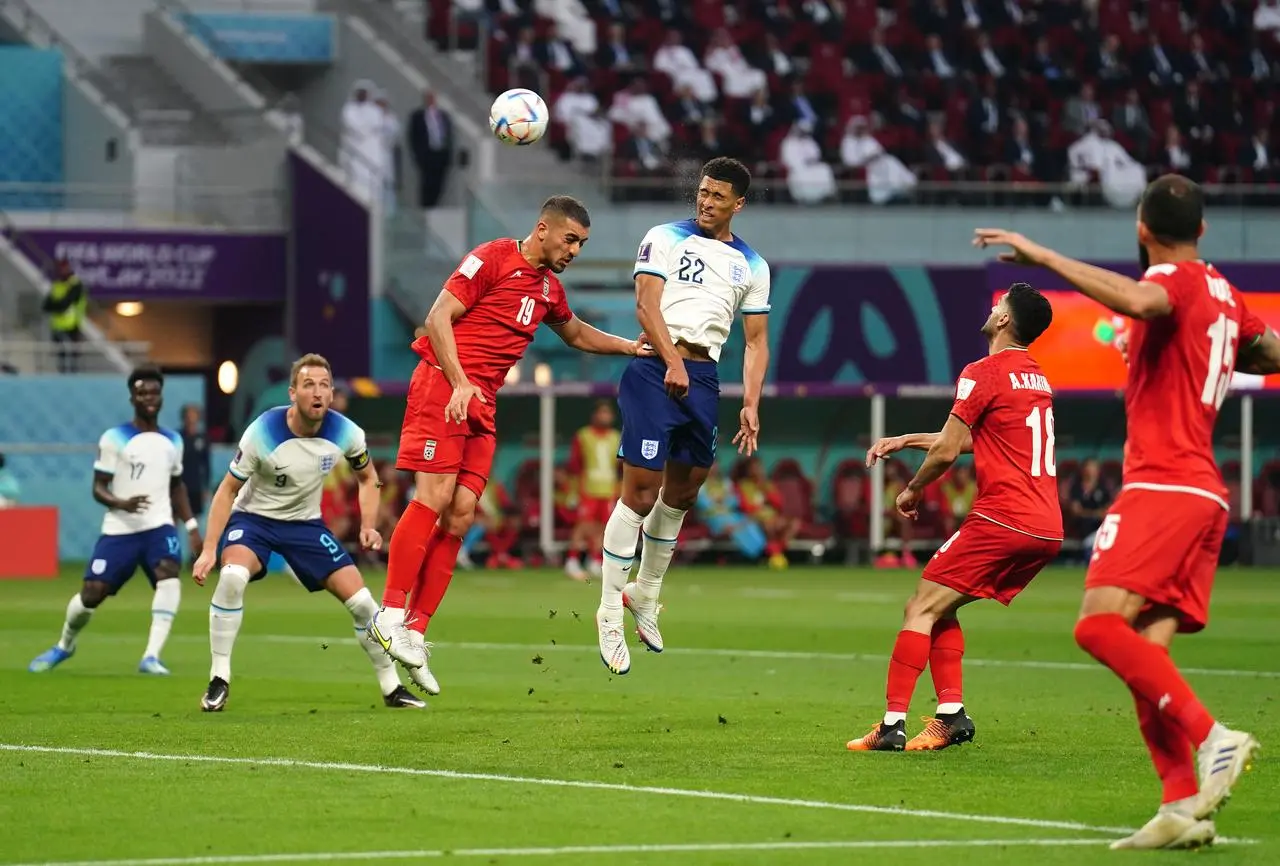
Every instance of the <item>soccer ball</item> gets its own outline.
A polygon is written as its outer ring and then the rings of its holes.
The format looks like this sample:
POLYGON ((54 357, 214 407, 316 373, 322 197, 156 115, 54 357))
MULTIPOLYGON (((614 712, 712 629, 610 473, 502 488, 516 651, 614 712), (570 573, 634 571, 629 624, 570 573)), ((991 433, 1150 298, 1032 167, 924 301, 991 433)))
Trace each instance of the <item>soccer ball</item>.
POLYGON ((516 88, 501 93, 492 103, 489 120, 491 129, 495 137, 504 144, 520 146, 532 144, 542 138, 548 128, 549 112, 543 99, 536 93, 528 89, 516 88))

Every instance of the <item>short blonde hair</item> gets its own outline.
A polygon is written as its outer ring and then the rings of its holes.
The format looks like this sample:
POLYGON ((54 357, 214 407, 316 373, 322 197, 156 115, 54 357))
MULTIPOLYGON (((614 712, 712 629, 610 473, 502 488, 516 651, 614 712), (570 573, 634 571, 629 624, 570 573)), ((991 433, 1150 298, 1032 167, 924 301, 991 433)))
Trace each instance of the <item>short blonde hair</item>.
POLYGON ((316 353, 307 353, 295 361, 291 368, 290 383, 290 387, 296 387, 298 376, 304 368, 311 367, 322 367, 329 373, 331 381, 333 376, 331 366, 328 360, 324 357, 316 353))

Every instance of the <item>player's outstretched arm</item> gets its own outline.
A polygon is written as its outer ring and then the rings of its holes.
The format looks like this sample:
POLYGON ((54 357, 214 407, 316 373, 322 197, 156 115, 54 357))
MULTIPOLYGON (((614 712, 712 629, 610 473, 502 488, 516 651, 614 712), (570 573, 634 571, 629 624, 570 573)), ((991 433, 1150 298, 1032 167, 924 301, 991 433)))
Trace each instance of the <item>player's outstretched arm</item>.
POLYGON ((567 321, 548 325, 566 345, 583 352, 594 354, 621 355, 650 355, 654 353, 640 338, 632 340, 604 332, 573 316, 567 321))
POLYGON ((1134 280, 1126 276, 1073 259, 1034 242, 1015 232, 992 228, 975 229, 974 245, 983 249, 989 246, 1006 246, 1011 251, 1002 253, 997 258, 1006 262, 1039 266, 1055 272, 1073 285, 1083 294, 1119 314, 1138 319, 1147 319, 1172 313, 1172 305, 1165 287, 1147 280, 1134 280))
MULTIPOLYGON (((877 461, 901 450, 911 450, 928 451, 943 434, 939 433, 912 433, 880 439, 869 448, 866 455, 866 463, 868 467, 874 466, 877 461)), ((965 437, 960 447, 960 454, 972 453, 973 445, 971 431, 965 426, 965 437)))
POLYGON ((1237 359, 1236 368, 1240 372, 1265 375, 1280 373, 1280 339, 1272 328, 1267 328, 1263 334, 1249 346, 1242 349, 1237 359))
POLYGON ((763 313, 743 315, 743 327, 746 340, 743 373, 744 391, 743 406, 740 412, 740 428, 732 441, 738 448, 739 453, 748 456, 758 450, 758 439, 760 428, 759 409, 770 357, 768 341, 768 315, 763 313))
POLYGON ((217 548, 230 518, 232 506, 245 481, 228 472, 224 477, 211 501, 203 547, 193 567, 193 577, 198 585, 204 585, 205 579, 216 563, 217 548))
POLYGON ((358 483, 358 502, 361 516, 360 541, 362 548, 366 550, 380 550, 382 546, 382 539, 376 528, 381 506, 381 482, 371 460, 355 472, 358 483))
POLYGON ((943 475, 954 463, 963 450, 966 440, 971 444, 971 434, 967 425, 956 416, 952 415, 927 451, 924 461, 915 475, 899 495, 896 502, 898 512, 914 520, 918 513, 918 504, 925 488, 943 475))

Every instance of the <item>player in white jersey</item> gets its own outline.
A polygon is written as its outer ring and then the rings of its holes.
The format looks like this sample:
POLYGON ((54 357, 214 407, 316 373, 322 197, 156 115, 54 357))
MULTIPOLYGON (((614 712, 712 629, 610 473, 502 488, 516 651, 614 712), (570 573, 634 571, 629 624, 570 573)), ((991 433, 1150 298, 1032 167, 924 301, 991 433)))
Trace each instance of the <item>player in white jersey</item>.
POLYGON ((639 321, 657 357, 633 359, 621 379, 618 398, 623 424, 620 457, 624 460, 622 494, 604 531, 602 595, 597 618, 600 656, 611 673, 627 674, 631 657, 623 632, 623 606, 632 612, 640 639, 651 651, 662 652, 663 640, 657 625, 660 589, 687 511, 692 507, 716 457, 719 390, 717 363, 737 313, 742 313, 746 340, 743 404, 733 442, 746 456, 756 451, 759 428, 758 407, 768 363, 767 318, 771 277, 767 262, 731 231, 732 217, 742 210, 752 176, 739 161, 719 156, 703 165, 697 193, 696 218, 653 227, 640 244, 634 271, 639 321), (635 582, 627 582, 641 535, 644 541, 635 582))
POLYGON ((128 385, 135 418, 129 423, 108 429, 101 437, 94 467, 93 498, 108 509, 84 577, 83 587, 69 602, 59 643, 33 660, 28 669, 34 673, 50 670, 75 654, 77 637, 104 599, 117 593, 140 566, 154 588, 150 636, 138 670, 144 674, 167 675, 169 671, 159 659, 179 605, 181 545, 174 524, 175 514, 188 531, 193 551, 202 544, 182 477, 182 438, 177 432, 159 426, 157 419, 163 403, 163 374, 155 367, 141 367, 129 374, 128 385))
POLYGON ((289 406, 268 410, 251 423, 240 440, 239 448, 210 505, 206 545, 192 569, 197 583, 202 585, 221 554, 221 568, 210 606, 211 679, 200 705, 206 713, 224 710, 229 694, 232 649, 242 621, 244 595, 249 582, 263 577, 272 552, 282 555, 301 584, 311 592, 325 589, 342 602, 353 619, 356 637, 373 664, 386 706, 423 708, 426 704, 402 687, 393 661, 365 637, 365 630, 379 609, 348 552, 321 519, 321 498, 324 479, 340 460, 346 460, 357 475, 361 516, 360 543, 365 550, 380 550, 383 541, 375 528, 380 502, 380 483, 368 453, 364 432, 354 423, 329 407, 333 396, 332 369, 324 357, 308 353, 292 365, 289 406))

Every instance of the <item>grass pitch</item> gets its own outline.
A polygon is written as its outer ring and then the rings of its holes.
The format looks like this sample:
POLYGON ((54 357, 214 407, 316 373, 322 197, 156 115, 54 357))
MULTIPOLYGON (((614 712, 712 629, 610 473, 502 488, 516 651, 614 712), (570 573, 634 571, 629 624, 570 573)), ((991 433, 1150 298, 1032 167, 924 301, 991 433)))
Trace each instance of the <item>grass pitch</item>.
MULTIPOLYGON (((423 711, 385 709, 342 606, 276 575, 249 588, 228 711, 208 716, 197 709, 208 673, 207 591, 188 584, 165 659, 175 675, 156 679, 135 673, 149 623, 149 591, 141 577, 105 605, 82 635, 77 655, 51 674, 29 675, 25 664, 54 641, 78 572, 56 581, 0 583, 0 865, 68 863, 355 863, 363 859, 455 857, 489 863, 729 864, 928 863, 960 857, 984 863, 1087 864, 1122 858, 1104 844, 1153 815, 1160 794, 1124 686, 1076 649, 1070 636, 1083 583, 1077 570, 1044 573, 1009 611, 991 603, 966 609, 966 704, 978 727, 977 743, 939 753, 852 754, 843 743, 865 732, 883 710, 885 663, 916 573, 797 568, 786 572, 675 567, 664 595, 666 654, 650 655, 634 640, 631 674, 612 678, 597 658, 593 617, 599 591, 548 572, 460 573, 430 634, 444 694, 423 711)), ((1180 640, 1174 651, 1202 698, 1225 722, 1253 731, 1267 747, 1280 745, 1274 702, 1280 690, 1280 583, 1275 572, 1223 570, 1208 632, 1180 640)), ((1263 760, 1218 819, 1218 832, 1234 840, 1205 854, 1213 864, 1280 863, 1280 775, 1263 760)), ((934 709, 927 671, 916 693, 909 733, 934 709)))

